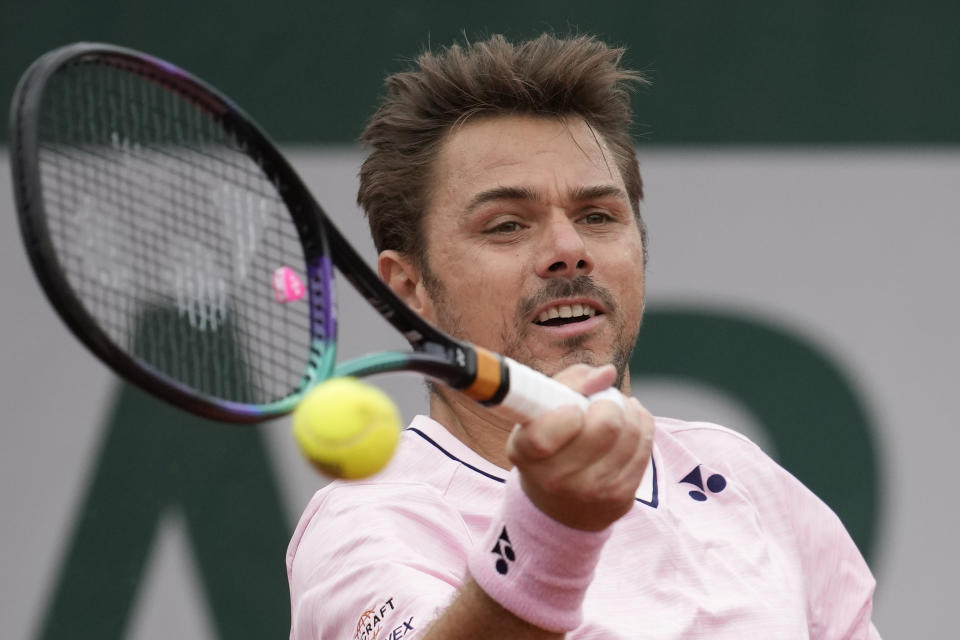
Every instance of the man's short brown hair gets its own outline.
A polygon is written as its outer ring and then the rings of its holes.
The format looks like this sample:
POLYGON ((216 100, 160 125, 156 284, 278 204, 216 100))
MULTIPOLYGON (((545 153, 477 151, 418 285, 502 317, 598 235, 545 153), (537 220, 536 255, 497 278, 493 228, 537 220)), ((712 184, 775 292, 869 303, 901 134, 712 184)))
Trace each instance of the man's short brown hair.
POLYGON ((633 84, 645 84, 642 74, 619 67, 624 49, 613 48, 591 36, 564 38, 546 34, 515 45, 498 34, 484 41, 451 46, 438 53, 426 52, 419 56, 414 69, 389 76, 386 80, 386 95, 361 136, 372 151, 361 167, 358 201, 367 214, 376 250, 393 249, 410 257, 418 266, 425 267, 425 234, 421 226, 428 207, 434 161, 448 131, 471 118, 501 115, 531 115, 560 118, 579 115, 607 144, 615 158, 638 222, 643 228, 638 205, 642 197, 642 184, 630 131, 631 115, 628 91, 633 84))

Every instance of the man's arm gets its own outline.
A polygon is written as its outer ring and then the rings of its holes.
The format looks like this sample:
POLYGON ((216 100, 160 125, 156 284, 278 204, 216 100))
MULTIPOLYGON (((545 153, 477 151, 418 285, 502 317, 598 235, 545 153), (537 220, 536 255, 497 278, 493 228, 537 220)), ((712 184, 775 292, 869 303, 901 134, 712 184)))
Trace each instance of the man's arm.
MULTIPOLYGON (((497 558, 489 550, 495 545, 475 542, 452 505, 433 496, 431 487, 416 482, 387 485, 344 484, 321 492, 309 504, 291 541, 287 559, 292 603, 291 638, 350 637, 366 640, 373 637, 444 638, 498 637, 522 639, 563 637, 538 627, 509 612, 463 571, 463 551, 471 548, 492 567, 497 558)), ((529 477, 533 492, 546 506, 535 506, 522 490, 515 470, 507 487, 515 499, 519 495, 528 516, 529 531, 546 546, 564 544, 554 535, 542 536, 544 531, 560 531, 560 538, 595 535, 585 530, 603 528, 630 507, 649 454, 645 422, 634 408, 624 411, 611 402, 596 402, 585 417, 580 411, 559 410, 521 427, 511 441, 512 459, 529 477), (597 492, 610 483, 625 482, 629 486, 609 494, 629 494, 628 505, 613 508, 608 500, 597 500, 597 492)), ((557 378, 588 394, 610 385, 613 371, 580 366, 557 378)), ((510 570, 511 578, 522 571, 513 571, 528 557, 536 557, 541 544, 526 544, 531 553, 518 553, 510 570)), ((562 574, 570 568, 571 549, 567 548, 563 560, 547 565, 562 574)), ((544 614, 537 595, 520 599, 536 613, 544 614)), ((548 621, 565 617, 547 615, 548 621)), ((587 585, 593 570, 584 575, 587 585)))
MULTIPOLYGON (((631 508, 652 447, 653 418, 633 399, 620 407, 612 402, 597 402, 585 413, 573 408, 560 409, 514 429, 508 444, 508 455, 519 471, 523 492, 535 508, 553 521, 549 524, 576 536, 600 536, 599 545, 606 539, 604 531, 631 508)), ((522 640, 543 640, 564 637, 564 632, 547 630, 526 620, 541 614, 551 620, 550 611, 570 601, 567 593, 561 593, 564 602, 549 602, 549 588, 545 598, 539 593, 525 593, 526 586, 488 593, 469 575, 453 602, 434 620, 426 636, 432 640, 451 638, 463 639, 501 637, 522 640), (504 607, 508 601, 515 612, 531 607, 542 609, 521 617, 504 607)), ((587 396, 611 385, 616 372, 611 367, 593 368, 578 364, 557 375, 557 379, 587 396)), ((540 564, 559 566, 570 561, 569 554, 549 556, 556 551, 547 544, 532 552, 548 554, 537 558, 540 564)), ((592 566, 584 568, 592 576, 592 566)))
POLYGON ((875 581, 866 562, 840 520, 831 509, 790 474, 786 474, 782 499, 786 509, 793 514, 794 530, 807 586, 808 616, 810 623, 810 637, 816 639, 842 638, 852 640, 879 640, 880 636, 871 619, 875 581))

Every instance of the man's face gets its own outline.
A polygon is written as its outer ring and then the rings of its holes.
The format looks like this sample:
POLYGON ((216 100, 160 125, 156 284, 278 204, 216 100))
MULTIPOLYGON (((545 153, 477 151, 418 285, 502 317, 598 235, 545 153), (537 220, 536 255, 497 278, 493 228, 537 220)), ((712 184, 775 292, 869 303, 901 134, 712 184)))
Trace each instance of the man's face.
POLYGON ((424 282, 429 301, 424 314, 450 333, 507 355, 550 376, 574 363, 615 364, 623 379, 640 324, 644 298, 643 242, 620 174, 607 145, 581 120, 502 116, 471 121, 449 134, 438 155, 426 219, 427 265, 424 282))

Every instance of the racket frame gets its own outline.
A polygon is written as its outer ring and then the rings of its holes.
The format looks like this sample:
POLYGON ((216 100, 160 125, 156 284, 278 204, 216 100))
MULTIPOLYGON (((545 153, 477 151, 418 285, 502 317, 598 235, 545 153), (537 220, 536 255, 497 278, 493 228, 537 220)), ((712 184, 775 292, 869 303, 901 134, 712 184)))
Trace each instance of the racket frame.
POLYGON ((196 415, 225 422, 254 423, 289 413, 311 386, 332 375, 365 375, 401 371, 418 372, 464 392, 479 402, 493 406, 503 400, 509 389, 510 368, 504 358, 487 350, 456 339, 426 322, 409 308, 380 279, 340 233, 278 148, 244 111, 211 85, 167 62, 131 49, 108 44, 83 42, 61 47, 38 58, 23 75, 13 95, 10 124, 13 184, 21 232, 30 262, 49 301, 76 337, 116 373, 142 389, 196 415), (275 186, 297 229, 307 262, 311 323, 311 346, 308 366, 299 388, 281 400, 265 405, 243 404, 205 395, 126 353, 101 329, 70 285, 57 256, 47 224, 39 162, 40 112, 47 82, 64 66, 93 60, 130 71, 172 89, 211 113, 243 143, 243 148, 275 186), (335 366, 335 326, 331 261, 371 305, 408 340, 414 351, 372 354, 335 366), (317 339, 315 328, 321 321, 332 335, 317 339))

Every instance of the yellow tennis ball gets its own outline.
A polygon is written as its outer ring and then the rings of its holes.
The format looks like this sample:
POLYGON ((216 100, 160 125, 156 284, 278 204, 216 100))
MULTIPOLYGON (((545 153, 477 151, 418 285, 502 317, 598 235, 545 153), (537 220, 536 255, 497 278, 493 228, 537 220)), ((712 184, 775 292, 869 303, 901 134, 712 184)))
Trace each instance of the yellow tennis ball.
POLYGON ((379 389, 354 378, 333 378, 311 389, 294 411, 292 418, 294 436, 306 458, 324 474, 340 478, 354 479, 367 477, 381 470, 389 461, 397 445, 401 424, 399 411, 389 396, 379 389))

